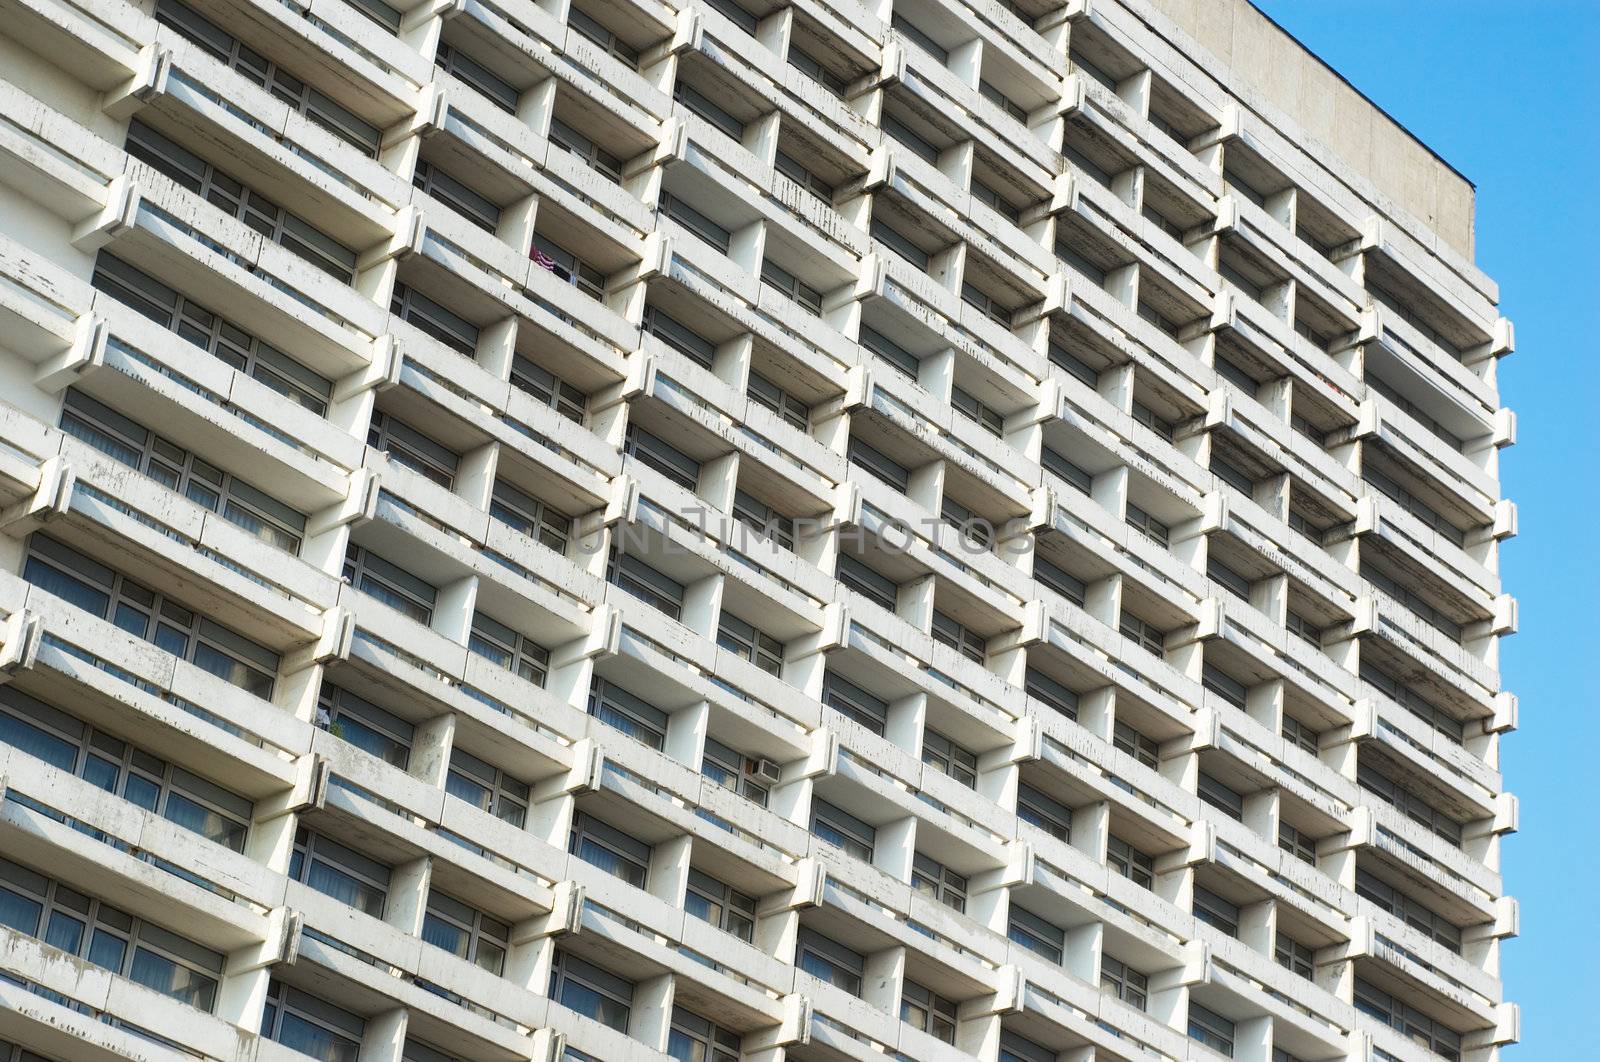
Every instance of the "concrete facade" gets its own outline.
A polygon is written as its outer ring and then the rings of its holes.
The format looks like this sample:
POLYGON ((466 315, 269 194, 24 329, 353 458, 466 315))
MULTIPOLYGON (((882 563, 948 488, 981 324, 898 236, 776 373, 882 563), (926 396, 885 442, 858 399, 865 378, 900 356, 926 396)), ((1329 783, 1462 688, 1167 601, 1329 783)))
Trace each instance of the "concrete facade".
POLYGON ((1499 979, 1499 946, 1518 929, 1498 861, 1518 805, 1502 788, 1498 749, 1518 710, 1498 679, 1498 641, 1517 627, 1497 559, 1517 512, 1499 493, 1497 452, 1516 436, 1494 374, 1514 343, 1493 283, 1472 264, 1472 187, 1249 5, 1140 0, 193 0, 0 0, 0 1061, 747 1062, 1495 1060, 1518 1031, 1499 979))

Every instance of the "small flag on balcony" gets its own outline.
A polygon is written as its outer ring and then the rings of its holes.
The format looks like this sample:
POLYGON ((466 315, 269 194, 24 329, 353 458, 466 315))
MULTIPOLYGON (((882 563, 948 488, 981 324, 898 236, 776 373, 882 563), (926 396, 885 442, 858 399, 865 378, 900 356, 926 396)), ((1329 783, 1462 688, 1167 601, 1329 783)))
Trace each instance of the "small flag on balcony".
POLYGON ((539 247, 535 246, 531 249, 530 256, 537 265, 551 272, 556 272, 558 268, 557 262, 552 257, 545 253, 539 247))

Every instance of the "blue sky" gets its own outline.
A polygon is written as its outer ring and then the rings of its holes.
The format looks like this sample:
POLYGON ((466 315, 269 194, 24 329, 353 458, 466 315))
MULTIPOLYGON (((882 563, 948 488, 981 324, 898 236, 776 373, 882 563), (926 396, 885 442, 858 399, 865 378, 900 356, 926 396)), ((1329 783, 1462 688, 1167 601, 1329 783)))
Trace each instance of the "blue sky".
POLYGON ((1502 453, 1503 489, 1519 506, 1520 534, 1503 548, 1502 575, 1520 605, 1520 632, 1502 643, 1503 681, 1520 696, 1520 728, 1501 745, 1508 786, 1521 800, 1521 832, 1506 838, 1501 852, 1509 890, 1521 903, 1521 936, 1502 949, 1507 997, 1522 1004, 1522 1043, 1509 1056, 1529 1060, 1599 1058, 1600 951, 1600 857, 1600 763, 1577 755, 1600 747, 1593 613, 1600 596, 1590 529, 1598 515, 1600 390, 1596 356, 1600 306, 1594 176, 1600 169, 1600 5, 1588 0, 1255 0, 1264 10, 1477 185, 1477 261, 1501 287, 1501 312, 1515 322, 1518 350, 1500 365, 1501 400, 1519 413, 1518 444, 1502 453))

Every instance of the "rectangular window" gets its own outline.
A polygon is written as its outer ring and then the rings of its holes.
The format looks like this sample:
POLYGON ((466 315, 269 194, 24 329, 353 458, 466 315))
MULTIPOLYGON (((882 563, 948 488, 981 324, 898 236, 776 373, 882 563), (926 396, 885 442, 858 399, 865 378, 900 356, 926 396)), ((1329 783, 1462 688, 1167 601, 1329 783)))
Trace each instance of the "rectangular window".
MULTIPOLYGON (((824 181, 813 172, 789 154, 779 149, 776 155, 775 165, 778 172, 789 178, 823 202, 831 204, 835 189, 832 185, 824 181)), ((793 61, 793 50, 791 50, 791 64, 793 61)))
POLYGON ((726 610, 719 615, 718 645, 737 655, 773 675, 779 675, 782 669, 784 645, 726 610))
POLYGON ((1451 1060, 1459 1060, 1461 1051, 1461 1035, 1358 976, 1355 981, 1354 1004, 1357 1010, 1379 1021, 1436 1054, 1451 1060))
POLYGON ((675 81, 672 98, 737 142, 743 140, 745 129, 744 123, 726 110, 711 100, 708 96, 679 78, 675 81))
POLYGON ((971 283, 963 282, 961 293, 962 301, 976 309, 987 317, 1006 328, 1010 329, 1011 315, 1012 311, 988 294, 971 283))
POLYGON ((1143 888, 1150 890, 1153 886, 1153 858, 1135 848, 1129 843, 1111 835, 1108 840, 1107 863, 1112 870, 1143 888))
POLYGON ((1065 930, 1013 903, 1009 907, 1008 939, 1056 964, 1060 964, 1064 954, 1065 930))
POLYGON ((764 259, 762 264, 761 278, 764 283, 778 291, 785 298, 795 303, 812 316, 821 316, 823 297, 821 292, 802 281, 785 269, 768 259, 764 259))
POLYGON ((1312 621, 1290 609, 1286 614, 1286 627, 1290 633, 1295 635, 1308 644, 1320 650, 1322 641, 1322 630, 1312 621))
POLYGON ((1192 912, 1196 919, 1217 929, 1229 936, 1237 938, 1239 931, 1240 910, 1238 906, 1226 900, 1209 890, 1199 886, 1194 886, 1192 912))
POLYGON ((861 324, 859 331, 859 342, 866 349, 882 358, 893 367, 914 381, 918 379, 920 367, 920 358, 886 336, 866 324, 861 324))
POLYGON ((419 160, 413 176, 413 186, 432 198, 450 207, 472 224, 490 233, 496 233, 501 215, 501 208, 490 199, 478 193, 437 166, 425 160, 419 160))
POLYGON ((856 591, 887 610, 892 611, 896 608, 898 585, 857 559, 842 553, 837 560, 836 571, 837 577, 842 584, 856 591))
POLYGON ((627 554, 614 553, 608 566, 607 581, 675 620, 681 617, 685 592, 684 586, 638 558, 627 554))
POLYGON ((1076 248, 1064 240, 1058 239, 1054 249, 1057 258, 1065 265, 1069 266, 1089 279, 1096 286, 1104 288, 1107 282, 1108 274, 1106 270, 1088 258, 1076 248))
POLYGON ((667 345, 703 367, 710 368, 714 361, 717 345, 654 306, 646 306, 643 322, 644 330, 660 339, 667 345))
POLYGON ((946 614, 936 609, 933 611, 931 633, 935 641, 954 649, 969 659, 983 664, 986 654, 986 640, 946 614))
MULTIPOLYGON (((926 272, 930 263, 930 256, 912 241, 880 219, 876 217, 871 220, 870 230, 871 236, 922 272, 926 272)), ((885 123, 890 122, 889 118, 885 116, 885 123)))
POLYGON ((1242 600, 1248 602, 1250 598, 1250 580, 1220 560, 1213 557, 1207 557, 1207 575, 1214 582, 1230 593, 1242 600))
POLYGON ((1315 965, 1313 949, 1289 937, 1280 930, 1275 937, 1274 957, 1277 963, 1295 974, 1308 980, 1312 979, 1315 965))
POLYGON ((976 755, 932 728, 926 728, 924 734, 921 759, 924 764, 954 779, 968 788, 974 788, 976 780, 976 755))
POLYGON ((549 996, 569 1009, 599 1022, 619 1032, 627 1033, 634 988, 633 983, 597 967, 559 948, 553 965, 549 996))
POLYGON ((1307 864, 1316 865, 1316 841, 1292 826, 1280 821, 1278 832, 1278 844, 1279 848, 1307 864))
POLYGON ((564 554, 567 548, 571 531, 571 518, 551 507, 546 503, 498 479, 494 483, 489 515, 526 536, 534 539, 559 554, 564 554))
POLYGON ((513 357, 511 381, 519 390, 534 397, 541 403, 554 409, 562 416, 576 423, 583 423, 588 397, 576 387, 519 354, 513 357))
POLYGON ((829 670, 825 675, 822 702, 840 712, 880 736, 884 733, 887 721, 888 703, 829 670))
POLYGON ((1202 670, 1202 686, 1234 706, 1242 709, 1246 706, 1248 690, 1245 684, 1225 673, 1210 663, 1204 663, 1202 670))
POLYGON ((748 377, 747 394, 755 403, 768 409, 795 428, 803 432, 809 429, 809 409, 801 400, 785 391, 766 377, 751 369, 748 377))
POLYGON ((577 288, 590 298, 598 300, 604 297, 607 278, 598 269, 582 259, 578 255, 541 234, 535 232, 529 254, 533 262, 565 283, 577 288))
POLYGON ((1050 362, 1062 368, 1093 391, 1098 389, 1099 373, 1080 358, 1067 349, 1064 343, 1051 339, 1048 346, 1048 357, 1050 362))
POLYGON ((997 106, 1008 115, 1025 124, 1028 118, 1028 111, 992 83, 986 80, 981 80, 979 87, 980 95, 997 106))
POLYGON ((926 895, 958 912, 965 912, 968 884, 966 876, 956 873, 937 861, 921 853, 915 853, 912 875, 912 888, 926 895))
POLYGON ((548 674, 549 652, 528 637, 480 612, 473 616, 469 650, 499 666, 515 673, 526 680, 543 687, 548 674))
POLYGON ((731 516, 742 526, 760 536, 771 540, 784 549, 792 552, 794 548, 794 520, 782 515, 772 508, 741 489, 737 489, 731 516))
POLYGON ((1021 783, 1018 788, 1017 813, 1019 818, 1041 829, 1062 842, 1070 842, 1071 834, 1072 813, 1070 808, 1026 783, 1021 783))
POLYGON ((668 1056, 680 1062, 739 1062, 742 1038, 737 1032, 717 1026, 709 1020, 681 1007, 674 1006, 667 1050, 668 1056))
POLYGON ((701 772, 707 778, 763 807, 767 805, 769 781, 758 777, 755 770, 757 761, 708 736, 705 740, 701 772))
POLYGON ((516 88, 458 49, 444 42, 439 42, 435 58, 435 66, 459 79, 479 92, 498 108, 509 114, 515 115, 520 95, 516 88))
POLYGON ((848 443, 848 458, 851 463, 861 468, 887 484, 900 493, 905 494, 909 488, 910 470, 867 443, 853 436, 848 443))
POLYGON ((317 726, 403 771, 407 766, 415 729, 411 724, 364 699, 324 679, 319 692, 316 718, 317 726))
POLYGON ((242 852, 254 806, 248 799, 98 730, 67 713, 17 690, 13 685, 0 686, 0 745, 7 745, 88 781, 93 785, 236 852, 242 852))
POLYGON ((390 868, 322 835, 301 827, 296 834, 288 877, 375 918, 382 918, 390 882, 390 868))
POLYGON ((578 812, 574 819, 569 838, 568 852, 637 888, 645 888, 652 850, 650 846, 584 812, 578 812))
POLYGON ((787 62, 817 82, 834 95, 843 98, 847 85, 846 80, 825 67, 815 58, 790 42, 787 62))
POLYGON ((1025 673, 1025 689, 1028 694, 1070 719, 1076 720, 1079 699, 1076 693, 1058 681, 1029 666, 1025 673))
POLYGON ((625 453, 659 472, 683 488, 692 492, 696 489, 701 468, 700 463, 651 433, 631 424, 627 428, 625 453))
POLYGON ((1244 799, 1242 795, 1202 770, 1198 776, 1198 796, 1202 802, 1218 809, 1231 818, 1242 822, 1244 799))
POLYGON ((951 404, 955 410, 977 423, 990 434, 998 438, 1004 435, 1004 416, 981 401, 969 392, 955 385, 952 390, 951 404))
POLYGON ((299 554, 307 517, 246 482, 210 464, 70 387, 66 392, 60 426, 64 432, 83 441, 239 527, 265 543, 292 554, 299 554))
POLYGON ((806 927, 801 927, 797 947, 796 965, 802 970, 854 996, 860 996, 865 967, 865 956, 806 927))
POLYGON ((1156 627, 1124 608, 1119 617, 1119 632, 1142 648, 1158 657, 1164 654, 1165 633, 1156 627))
POLYGON ((1281 734, 1287 741, 1313 756, 1317 756, 1319 749, 1319 733, 1293 717, 1286 714, 1282 717, 1281 734))
POLYGON ((450 764, 445 785, 446 792, 520 829, 525 825, 527 808, 530 800, 530 785, 455 746, 451 752, 450 764))
POLYGON ((947 65, 949 60, 949 52, 925 32, 896 11, 892 17, 891 23, 893 28, 935 59, 942 65, 947 65))
POLYGON ((1360 676, 1362 680, 1402 706, 1435 730, 1456 744, 1461 744, 1464 739, 1464 728, 1462 722, 1444 711, 1375 664, 1362 660, 1360 667, 1360 676))
POLYGON ((957 1013, 957 1004, 915 981, 905 977, 902 982, 901 1021, 948 1044, 955 1044, 957 1013))
POLYGON ((1047 445, 1042 448, 1041 463, 1046 470, 1062 478, 1067 484, 1086 496, 1091 494, 1094 476, 1053 448, 1047 445))
POLYGON ((623 161, 557 118, 552 120, 548 139, 551 144, 576 156, 586 165, 598 172, 614 183, 620 184, 622 179, 623 161))
POLYGON ((1372 902, 1381 909, 1404 921, 1407 925, 1433 940, 1453 953, 1461 954, 1461 928, 1363 869, 1357 869, 1355 890, 1358 895, 1372 902))
POLYGON ((1148 996, 1148 980, 1146 976, 1109 955, 1101 955, 1101 986, 1103 991, 1115 996, 1139 1011, 1145 1010, 1148 996))
POLYGON ((748 943, 753 940, 756 900, 709 875, 692 868, 689 872, 685 908, 688 913, 748 943))
POLYGON ((435 889, 429 889, 424 924, 421 935, 423 940, 473 964, 494 976, 503 975, 511 926, 465 903, 435 889))
MULTIPOLYGON (((884 134, 932 166, 937 166, 940 152, 939 148, 927 139, 911 129, 896 117, 886 111, 881 115, 880 126, 884 134)), ((873 223, 874 229, 879 224, 875 219, 873 223)))
POLYGON ((352 542, 348 547, 342 574, 344 579, 356 589, 384 603, 423 625, 430 624, 437 597, 437 589, 403 568, 352 542))
POLYGON ((619 38, 601 23, 575 5, 570 8, 568 15, 568 22, 571 28, 597 45, 606 52, 630 69, 637 70, 640 60, 640 56, 637 50, 619 38))
POLYGON ((1118 721, 1114 723, 1113 740, 1114 747, 1132 756, 1147 767, 1155 768, 1159 762, 1159 744, 1126 722, 1118 721))
POLYGON ((821 798, 813 798, 811 833, 820 840, 844 851, 848 854, 868 863, 872 862, 875 843, 875 828, 821 798))
POLYGON ((1127 506, 1126 522, 1136 530, 1163 549, 1169 548, 1170 532, 1169 526, 1130 501, 1127 506))
POLYGON ((994 536, 994 525, 990 522, 947 495, 941 498, 941 517, 961 532, 963 539, 973 545, 986 550, 992 547, 994 536))
POLYGON ((452 488, 459 461, 458 455, 446 447, 401 421, 381 411, 374 411, 368 433, 367 441, 369 446, 386 454, 390 460, 434 482, 448 491, 452 488))
POLYGON ((596 678, 591 691, 588 710, 590 714, 642 743, 658 750, 662 748, 665 740, 668 717, 666 713, 625 690, 603 679, 596 678))
POLYGON ((1409 790, 1405 786, 1384 774, 1367 756, 1362 756, 1358 763, 1358 784, 1365 790, 1396 809, 1410 819, 1452 845, 1459 847, 1462 839, 1461 824, 1409 790))
POLYGON ((257 696, 270 699, 280 659, 273 651, 155 592, 51 538, 36 532, 30 539, 23 574, 24 580, 199 668, 257 696))
POLYGON ((660 198, 659 209, 661 213, 679 223, 723 254, 729 253, 732 234, 728 229, 713 221, 706 215, 667 191, 662 191, 660 198))
POLYGON ((1188 1036, 1231 1059, 1234 1052, 1235 1023, 1191 1000, 1188 1011, 1188 1036))
POLYGON ((276 980, 271 980, 259 1033, 262 1037, 323 1062, 357 1062, 366 1026, 364 1019, 319 997, 299 990, 276 980))

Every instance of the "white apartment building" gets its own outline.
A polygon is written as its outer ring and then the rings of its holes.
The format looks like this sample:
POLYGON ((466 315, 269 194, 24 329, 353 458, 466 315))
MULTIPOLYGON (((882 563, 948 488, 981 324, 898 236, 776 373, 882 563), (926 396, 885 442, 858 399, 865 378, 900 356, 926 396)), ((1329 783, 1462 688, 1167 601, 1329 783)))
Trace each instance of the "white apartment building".
POLYGON ((1210 1062, 1494 1062, 1519 1026, 1499 980, 1501 942, 1518 931, 1498 853, 1518 814, 1498 767, 1517 701, 1499 687, 1498 640, 1517 626, 1497 560, 1517 513, 1499 494, 1497 452, 1515 437, 1495 381, 1513 334, 1473 256, 1473 187, 1244 0, 0 0, 0 1062, 657 1062, 1210 1062))

